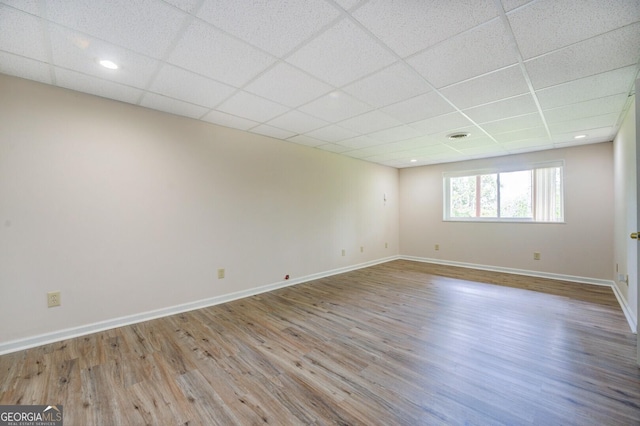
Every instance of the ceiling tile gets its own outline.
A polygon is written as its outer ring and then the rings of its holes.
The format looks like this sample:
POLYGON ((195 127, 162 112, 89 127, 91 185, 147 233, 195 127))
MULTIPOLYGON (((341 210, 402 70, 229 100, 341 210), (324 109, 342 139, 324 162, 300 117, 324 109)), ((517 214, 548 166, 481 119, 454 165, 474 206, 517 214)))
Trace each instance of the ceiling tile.
POLYGON ((310 3, 304 0, 155 0, 92 2, 81 0, 0 0, 0 72, 6 73, 222 125, 383 164, 410 167, 419 164, 431 164, 613 140, 637 75, 640 56, 640 3, 636 0, 591 0, 562 2, 545 0, 464 0, 429 2, 398 0, 322 0, 310 3), (97 66, 96 58, 108 56, 122 67, 112 72, 97 66), (511 27, 527 60, 525 64, 516 63, 511 27), (452 142, 446 136, 457 131, 471 132, 464 141, 452 142), (589 134, 585 140, 572 139, 578 133, 589 134), (532 94, 528 77, 537 90, 532 94), (554 132, 551 141, 546 125, 554 132))
POLYGON ((206 24, 196 20, 185 32, 170 56, 168 62, 190 70, 209 78, 237 87, 242 86, 275 62, 275 58, 247 44, 237 40, 206 24))
POLYGON ((337 153, 341 153, 346 151, 350 149, 341 145, 335 144, 324 144, 326 145, 321 145, 316 147, 316 148, 331 152, 337 153))
POLYGON ((306 133, 324 126, 328 125, 329 123, 325 121, 301 112, 296 110, 292 110, 268 122, 269 125, 284 129, 297 133, 306 133))
POLYGON ((336 3, 341 6, 344 10, 348 10, 355 6, 357 4, 363 1, 364 0, 335 0, 336 3))
MULTIPOLYGON (((39 0, 2 0, 1 3, 5 4, 17 9, 27 12, 32 15, 41 16, 40 11, 41 13, 40 5, 43 3, 39 0)), ((0 4, 0 9, 2 6, 0 4)), ((1 17, 1 11, 0 14, 1 17)))
POLYGON ((447 131, 453 132, 460 128, 466 127, 473 124, 463 115, 457 112, 441 115, 416 122, 411 123, 411 127, 412 127, 426 134, 432 134, 447 131))
POLYGON ((167 112, 173 114, 194 118, 199 118, 205 114, 209 109, 175 99, 147 92, 140 103, 141 106, 167 112))
POLYGON ((339 15, 339 11, 324 1, 290 0, 262 0, 240 1, 213 0, 204 2, 199 12, 198 16, 229 33, 280 58, 333 20, 339 15))
POLYGON ((191 14, 193 14, 197 11, 198 7, 201 2, 200 0, 162 0, 173 5, 191 14))
MULTIPOLYGON (((486 134, 481 129, 476 126, 472 125, 473 126, 464 127, 455 129, 455 133, 468 133, 469 135, 463 141, 467 141, 479 138, 485 138, 486 134)), ((429 139, 435 142, 450 145, 457 142, 448 138, 452 132, 448 130, 429 135, 429 139)), ((463 140, 458 140, 459 142, 463 140)))
POLYGON ((401 151, 407 152, 408 151, 416 151, 434 153, 449 149, 446 145, 442 144, 436 140, 428 137, 420 136, 422 137, 413 138, 401 141, 386 144, 385 146, 388 152, 401 151))
POLYGON ((250 130, 252 133, 256 133, 272 137, 278 139, 286 139, 296 135, 296 133, 284 130, 274 127, 267 125, 262 124, 253 128, 250 130))
POLYGON ((183 12, 165 3, 155 0, 111 0, 106 2, 79 0, 47 1, 47 15, 50 20, 65 26, 71 24, 76 30, 117 45, 126 47, 137 52, 156 58, 160 58, 164 56, 184 20, 187 15, 183 12))
POLYGON ((602 128, 593 128, 584 133, 582 133, 587 135, 587 138, 577 140, 573 137, 577 134, 573 132, 563 134, 561 133, 554 134, 552 137, 554 143, 556 147, 560 147, 580 145, 587 143, 595 143, 611 141, 615 135, 615 127, 604 127, 602 128))
POLYGON ((508 143, 523 140, 537 139, 546 141, 548 143, 550 140, 546 128, 542 127, 538 127, 534 128, 522 129, 506 133, 492 135, 497 142, 502 143, 508 143))
POLYGON ((420 132, 412 127, 405 125, 400 126, 375 132, 367 135, 374 139, 376 139, 386 143, 399 141, 407 139, 414 138, 421 136, 420 132))
POLYGON ((534 88, 539 89, 596 74, 636 64, 640 58, 640 21, 639 23, 584 41, 544 56, 529 60, 525 64, 534 88))
POLYGON ((544 111, 545 118, 548 123, 555 123, 583 118, 609 114, 610 113, 619 113, 623 109, 628 97, 625 93, 578 103, 552 109, 544 111))
POLYGON ((449 104, 436 92, 429 92, 395 104, 389 105, 381 110, 405 123, 412 123, 423 120, 450 112, 455 109, 449 104))
POLYGON ((434 1, 378 0, 371 0, 354 12, 353 16, 386 44, 403 57, 424 49, 491 19, 497 16, 498 10, 492 0, 483 0, 434 1))
POLYGON ((53 60, 57 67, 69 69, 100 78, 143 89, 150 83, 151 78, 158 66, 158 61, 123 48, 77 32, 71 31, 57 25, 50 24, 50 36, 53 60), (102 59, 107 59, 117 63, 119 67, 116 71, 105 68, 97 62, 102 59))
POLYGON ((553 149, 553 143, 547 139, 536 139, 522 140, 504 143, 502 144, 510 153, 527 152, 544 149, 553 149))
POLYGON ((299 108, 299 110, 319 118, 332 122, 336 122, 344 120, 371 110, 371 107, 352 97, 343 92, 333 92, 299 108))
POLYGON ((0 73, 15 76, 48 84, 52 84, 51 77, 51 71, 49 65, 45 63, 9 53, 0 51, 0 73))
POLYGON ((44 39, 39 18, 35 17, 31 15, 0 4, 0 21, 2 28, 2 35, 0 38, 0 50, 16 54, 43 62, 48 62, 49 60, 44 43, 44 39))
POLYGON ((232 87, 206 78, 188 71, 166 64, 165 64, 158 74, 150 88, 151 91, 167 96, 183 100, 192 103, 210 108, 212 108, 234 93, 236 89, 232 87))
POLYGON ((445 96, 459 108, 463 109, 484 104, 502 99, 519 95, 530 92, 528 86, 519 66, 516 65, 469 80, 441 89, 441 93, 445 96))
POLYGON ((372 75, 357 81, 343 88, 344 91, 361 100, 375 107, 382 107, 411 98, 431 90, 428 84, 416 72, 412 70, 405 64, 401 62, 398 62, 372 75))
POLYGON ((362 134, 369 133, 384 129, 398 126, 402 124, 400 121, 378 110, 374 110, 366 113, 343 121, 339 123, 340 126, 362 134))
POLYGON ((259 124, 257 122, 229 114, 219 111, 214 110, 209 112, 208 114, 203 117, 203 120, 211 123, 219 125, 243 130, 247 130, 252 128, 259 124))
POLYGON ((340 144, 351 149, 359 149, 379 145, 383 143, 380 141, 367 136, 360 136, 353 138, 347 139, 340 142, 340 144))
POLYGON ((312 138, 326 142, 339 142, 339 141, 352 138, 358 135, 357 133, 347 129, 335 125, 332 125, 312 131, 304 135, 312 138))
POLYGON ((287 61, 322 80, 339 87, 380 69, 395 61, 395 57, 349 19, 344 19, 317 37, 290 56, 287 61))
POLYGON ((279 63, 257 78, 245 87, 246 91, 274 100, 290 107, 297 107, 333 90, 333 87, 316 79, 288 64, 284 63, 279 63))
POLYGON ((493 145, 488 145, 462 149, 460 150, 464 155, 469 156, 473 158, 482 158, 488 156, 496 156, 507 155, 508 151, 502 146, 494 143, 493 145))
POLYGON ((498 120, 504 118, 527 114, 537 111, 537 107, 532 96, 528 94, 518 96, 468 109, 463 111, 466 115, 477 123, 483 123, 498 120))
POLYGON ((507 12, 522 6, 534 0, 502 0, 503 9, 507 12))
POLYGON ((613 113, 599 116, 597 117, 590 117, 566 121, 550 124, 549 126, 552 136, 564 133, 590 133, 590 129, 595 129, 605 127, 611 127, 615 126, 616 122, 619 117, 620 113, 613 113))
POLYGON ((246 92, 238 92, 218 107, 217 110, 258 122, 265 122, 275 117, 288 111, 288 108, 268 100, 246 92))
POLYGON ((496 18, 471 30, 436 45, 408 59, 407 62, 425 77, 430 83, 439 88, 517 63, 516 52, 509 35, 500 19, 496 18))
POLYGON ((463 152, 461 151, 482 147, 493 147, 495 148, 498 144, 492 139, 485 135, 476 136, 477 137, 459 140, 451 140, 447 141, 447 145, 451 148, 463 152))
POLYGON ((303 145, 314 147, 316 147, 322 145, 326 145, 326 142, 312 138, 308 136, 302 135, 296 135, 286 140, 303 145))
POLYGON ((527 129, 537 127, 543 127, 544 124, 539 113, 535 113, 527 114, 519 116, 502 119, 482 124, 481 127, 486 131, 493 136, 503 133, 506 133, 516 131, 520 129, 527 129))
POLYGON ((356 158, 365 158, 377 155, 385 154, 389 152, 389 148, 386 144, 377 145, 375 146, 362 148, 356 150, 346 151, 345 154, 356 158))
POLYGON ((86 75, 72 71, 59 68, 55 68, 56 82, 58 86, 68 88, 74 90, 124 102, 135 104, 142 94, 142 91, 113 82, 86 75))
POLYGON ((632 88, 638 71, 635 66, 627 67, 583 78, 559 85, 536 91, 536 94, 542 108, 547 109, 576 103, 592 99, 600 98, 616 94, 623 94, 627 95, 632 88))
POLYGON ((508 14, 508 18, 520 49, 525 59, 531 58, 616 29, 640 20, 640 3, 636 0, 587 0, 573 1, 539 0, 508 14))

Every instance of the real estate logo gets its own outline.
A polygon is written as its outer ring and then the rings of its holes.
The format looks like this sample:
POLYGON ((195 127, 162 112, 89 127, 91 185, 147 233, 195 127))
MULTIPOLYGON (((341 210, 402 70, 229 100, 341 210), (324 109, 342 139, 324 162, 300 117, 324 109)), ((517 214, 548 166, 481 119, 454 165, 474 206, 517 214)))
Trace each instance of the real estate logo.
POLYGON ((63 405, 0 405, 0 426, 63 426, 63 405))

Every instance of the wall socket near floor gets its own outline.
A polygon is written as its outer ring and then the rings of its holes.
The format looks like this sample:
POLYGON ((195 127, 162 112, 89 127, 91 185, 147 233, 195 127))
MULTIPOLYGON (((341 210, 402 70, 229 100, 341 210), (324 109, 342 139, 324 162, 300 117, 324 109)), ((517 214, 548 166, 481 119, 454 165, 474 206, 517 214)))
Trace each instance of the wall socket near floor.
POLYGON ((364 252, 364 247, 362 246, 360 246, 360 252, 364 252))
POLYGON ((533 259, 535 260, 539 260, 541 259, 541 255, 540 252, 534 252, 533 255, 533 259))
POLYGON ((60 306, 61 304, 61 292, 59 291, 56 291, 52 292, 48 292, 47 295, 47 305, 49 308, 54 307, 60 306))
POLYGON ((343 249, 341 251, 341 256, 345 256, 346 255, 346 251, 347 250, 343 249))
POLYGON ((388 244, 389 243, 385 242, 385 249, 388 248, 388 244))
POLYGON ((225 269, 223 268, 221 268, 217 270, 217 273, 218 279, 224 279, 225 277, 225 269))
POLYGON ((438 251, 440 250, 440 246, 439 244, 435 244, 434 248, 437 252, 438 251))

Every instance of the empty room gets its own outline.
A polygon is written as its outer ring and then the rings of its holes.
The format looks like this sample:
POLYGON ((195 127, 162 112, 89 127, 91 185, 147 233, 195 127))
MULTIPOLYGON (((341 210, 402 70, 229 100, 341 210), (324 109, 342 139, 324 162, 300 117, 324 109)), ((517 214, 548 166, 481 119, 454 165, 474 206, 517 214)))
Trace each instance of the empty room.
POLYGON ((639 132, 640 0, 94 0, 0 0, 0 424, 95 425, 640 425, 640 379, 638 339, 639 132))

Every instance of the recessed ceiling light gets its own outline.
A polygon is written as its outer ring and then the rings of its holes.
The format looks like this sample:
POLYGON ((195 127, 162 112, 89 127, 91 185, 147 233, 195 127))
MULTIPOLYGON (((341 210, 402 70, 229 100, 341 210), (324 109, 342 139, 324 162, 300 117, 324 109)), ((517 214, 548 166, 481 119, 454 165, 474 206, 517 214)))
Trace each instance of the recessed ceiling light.
POLYGON ((451 140, 458 140, 466 138, 471 134, 467 132, 457 132, 455 133, 454 133, 447 135, 447 138, 451 140))
POLYGON ((99 60, 99 64, 104 67, 109 69, 114 70, 119 68, 117 64, 112 61, 108 60, 99 60))
POLYGON ((417 162, 417 159, 411 159, 410 162, 412 163, 417 162))
POLYGON ((578 135, 574 136, 574 139, 582 139, 587 137, 587 135, 585 134, 580 134, 582 135, 578 135))

